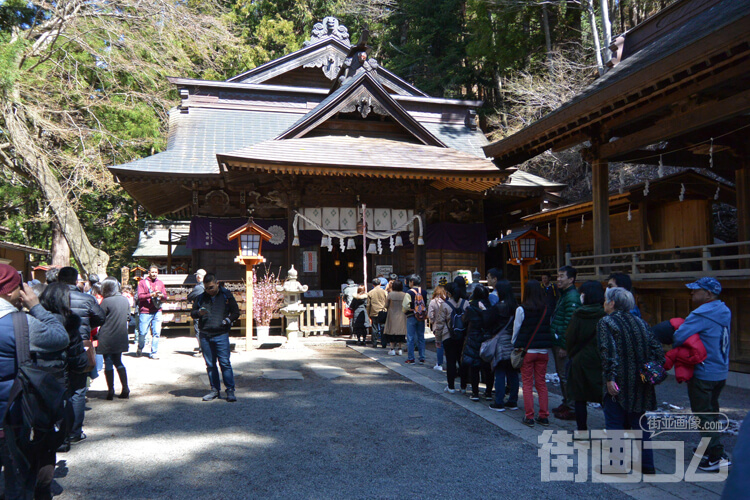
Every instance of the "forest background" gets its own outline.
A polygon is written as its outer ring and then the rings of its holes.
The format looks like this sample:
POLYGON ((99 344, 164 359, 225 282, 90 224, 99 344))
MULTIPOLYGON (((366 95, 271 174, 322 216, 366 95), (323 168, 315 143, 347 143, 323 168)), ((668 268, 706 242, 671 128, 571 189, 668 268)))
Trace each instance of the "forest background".
MULTIPOLYGON (((177 0, 68 0, 56 1, 0 0, 0 201, 3 207, 0 223, 11 231, 3 239, 52 250, 54 264, 67 265, 66 240, 77 263, 88 272, 116 274, 121 266, 131 264, 139 230, 149 215, 116 184, 106 167, 149 156, 166 149, 167 111, 178 103, 177 90, 165 80, 168 75, 221 81, 302 47, 314 24, 327 16, 337 16, 355 41, 365 26, 370 30, 371 55, 387 68, 434 97, 481 99, 480 120, 491 141, 511 134, 564 103, 606 70, 608 41, 674 1, 668 0, 177 0)), ((575 150, 542 155, 520 167, 570 186, 562 195, 571 202, 590 194, 590 169, 575 150)), ((651 168, 612 165, 611 189, 657 173, 651 168)))

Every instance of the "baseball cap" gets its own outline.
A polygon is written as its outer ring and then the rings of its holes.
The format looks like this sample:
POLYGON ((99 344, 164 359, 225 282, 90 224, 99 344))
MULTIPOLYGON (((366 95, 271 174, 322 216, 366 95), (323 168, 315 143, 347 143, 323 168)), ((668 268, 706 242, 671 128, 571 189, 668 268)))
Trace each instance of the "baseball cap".
POLYGON ((207 273, 204 269, 200 269, 196 271, 195 274, 196 275, 204 277, 207 273))
POLYGON ((719 295, 722 290, 721 284, 715 278, 709 277, 703 277, 692 283, 686 284, 686 287, 693 290, 699 289, 703 289, 715 295, 719 295))

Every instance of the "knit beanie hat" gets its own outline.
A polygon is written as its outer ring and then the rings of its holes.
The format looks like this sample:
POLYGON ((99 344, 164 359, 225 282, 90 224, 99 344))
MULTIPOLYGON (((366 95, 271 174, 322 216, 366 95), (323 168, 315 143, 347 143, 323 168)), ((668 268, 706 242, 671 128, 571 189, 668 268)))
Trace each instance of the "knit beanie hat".
POLYGON ((21 276, 14 267, 7 264, 0 264, 0 295, 4 295, 9 294, 22 284, 22 280, 21 276))

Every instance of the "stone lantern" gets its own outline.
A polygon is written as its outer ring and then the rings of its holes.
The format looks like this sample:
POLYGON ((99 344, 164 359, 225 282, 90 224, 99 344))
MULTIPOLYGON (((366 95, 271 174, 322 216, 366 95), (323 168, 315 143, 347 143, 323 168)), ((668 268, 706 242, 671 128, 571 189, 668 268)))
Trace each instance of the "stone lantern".
POLYGON ((298 274, 296 269, 292 266, 287 273, 287 277, 282 286, 277 284, 277 291, 282 293, 284 297, 284 306, 279 311, 285 316, 287 325, 286 330, 288 343, 292 343, 296 341, 300 330, 299 326, 300 316, 304 312, 304 308, 300 300, 300 295, 308 290, 308 286, 300 283, 297 279, 298 274))

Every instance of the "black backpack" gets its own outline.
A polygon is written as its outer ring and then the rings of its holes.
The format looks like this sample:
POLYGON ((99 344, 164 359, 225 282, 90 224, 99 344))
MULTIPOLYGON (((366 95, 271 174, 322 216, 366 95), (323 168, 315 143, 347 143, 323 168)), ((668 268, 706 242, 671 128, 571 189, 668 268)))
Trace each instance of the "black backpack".
POLYGON ((448 327, 451 337, 458 341, 462 341, 466 333, 466 327, 463 320, 464 309, 463 309, 464 299, 460 299, 459 302, 458 307, 455 307, 450 301, 446 300, 445 302, 452 310, 448 327))
POLYGON ((25 458, 29 462, 40 453, 54 451, 62 444, 72 429, 74 417, 72 406, 67 396, 66 388, 63 382, 65 369, 39 366, 30 351, 28 322, 24 313, 13 313, 13 321, 18 371, 8 399, 8 405, 3 420, 3 425, 9 446, 16 456, 25 458))

